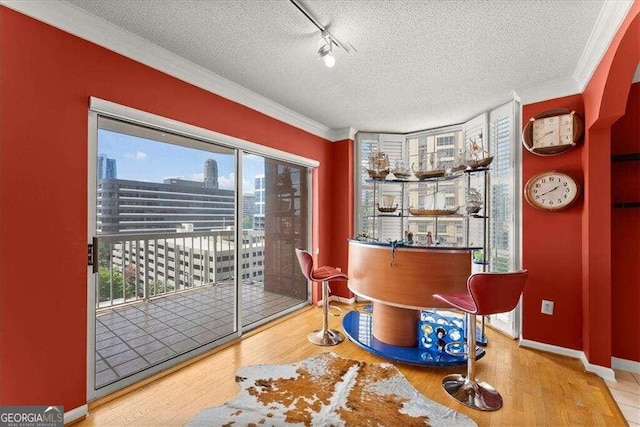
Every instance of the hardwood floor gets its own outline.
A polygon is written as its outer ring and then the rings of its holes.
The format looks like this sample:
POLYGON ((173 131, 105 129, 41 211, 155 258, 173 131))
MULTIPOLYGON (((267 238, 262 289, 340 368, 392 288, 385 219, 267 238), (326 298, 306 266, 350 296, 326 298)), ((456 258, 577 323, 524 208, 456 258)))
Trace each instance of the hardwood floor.
MULTIPOLYGON (((547 426, 570 425, 625 425, 625 421, 602 379, 585 371, 579 360, 519 347, 516 341, 488 329, 489 343, 486 356, 477 363, 477 377, 495 387, 503 395, 504 405, 500 411, 482 412, 470 409, 450 398, 441 388, 441 380, 447 373, 464 372, 465 367, 447 368, 430 368, 396 364, 412 384, 428 398, 468 415, 480 425, 500 425, 509 426, 524 425, 547 426)), ((258 364, 281 364, 295 362, 324 351, 332 351, 343 357, 370 362, 383 362, 387 361, 361 349, 349 341, 333 347, 319 347, 307 342, 306 334, 321 326, 321 308, 302 309, 276 324, 271 324, 233 344, 177 371, 96 407, 91 404, 88 417, 77 425, 85 426, 164 425, 182 425, 202 409, 219 405, 234 399, 239 389, 235 382, 235 371, 242 366, 258 364)), ((330 317, 330 327, 340 329, 341 317, 330 317)))

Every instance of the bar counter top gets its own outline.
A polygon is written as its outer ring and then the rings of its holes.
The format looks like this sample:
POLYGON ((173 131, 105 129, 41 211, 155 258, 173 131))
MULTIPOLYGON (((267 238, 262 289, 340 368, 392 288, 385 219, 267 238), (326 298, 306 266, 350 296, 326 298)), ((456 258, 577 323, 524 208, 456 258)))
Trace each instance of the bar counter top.
POLYGON ((382 242, 375 240, 359 238, 349 238, 347 242, 351 243, 376 246, 396 248, 402 248, 426 250, 442 250, 465 251, 481 250, 482 246, 446 246, 437 244, 428 246, 417 244, 410 244, 401 240, 385 242, 382 242))

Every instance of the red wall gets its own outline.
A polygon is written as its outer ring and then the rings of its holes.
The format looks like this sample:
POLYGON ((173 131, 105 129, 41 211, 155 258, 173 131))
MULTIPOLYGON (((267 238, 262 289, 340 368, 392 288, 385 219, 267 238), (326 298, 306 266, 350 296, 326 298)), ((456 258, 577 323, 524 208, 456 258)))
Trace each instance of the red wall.
MULTIPOLYGON (((348 272, 348 250, 347 239, 354 236, 354 186, 353 182, 354 166, 354 140, 347 139, 336 143, 332 154, 332 160, 331 205, 333 222, 332 227, 332 266, 341 267, 343 271, 348 272)), ((354 295, 348 290, 346 282, 336 282, 331 285, 333 293, 345 298, 350 298, 354 295)))
MULTIPOLYGON (((577 202, 564 210, 552 212, 535 209, 523 200, 523 267, 529 269, 529 276, 523 297, 523 338, 536 341, 573 349, 582 349, 582 309, 581 296, 582 292, 581 229, 582 197, 577 202), (554 301, 554 314, 551 316, 540 313, 542 299, 554 301)), ((580 153, 583 147, 579 146, 562 154, 542 157, 523 150, 523 183, 533 176, 543 171, 556 170, 570 174, 581 184, 583 180, 580 153)), ((582 95, 576 95, 523 106, 523 124, 537 114, 549 109, 560 108, 568 108, 576 111, 578 115, 584 118, 582 95)))
MULTIPOLYGON (((612 342, 619 338, 612 334, 612 285, 612 229, 608 226, 612 220, 611 197, 611 163, 610 158, 612 142, 611 126, 625 114, 632 78, 640 59, 640 2, 634 2, 596 69, 583 94, 587 125, 587 130, 583 155, 583 169, 585 174, 586 188, 583 216, 583 303, 583 349, 589 361, 595 365, 609 366, 612 354, 612 342)), ((637 340, 638 336, 626 338, 637 340)))
POLYGON ((314 248, 320 248, 319 263, 332 262, 331 200, 348 189, 333 188, 330 167, 333 147, 329 142, 155 70, 6 8, 0 7, 0 49, 2 93, 0 101, 0 180, 2 184, 0 211, 0 402, 4 405, 38 405, 63 404, 68 411, 86 403, 87 266, 86 261, 87 227, 87 144, 88 99, 93 96, 296 154, 319 160, 321 165, 315 173, 314 248))
MULTIPOLYGON (((638 310, 640 306, 640 269, 638 265, 640 258, 640 208, 613 208, 611 225, 612 253, 612 311, 611 336, 618 338, 612 340, 612 356, 640 362, 640 320, 638 320, 638 310), (635 322, 628 320, 636 318, 635 322)), ((626 107, 625 116, 618 120, 612 128, 612 154, 640 153, 640 82, 632 85, 626 107)), ((640 202, 640 161, 612 163, 612 202, 640 202)))

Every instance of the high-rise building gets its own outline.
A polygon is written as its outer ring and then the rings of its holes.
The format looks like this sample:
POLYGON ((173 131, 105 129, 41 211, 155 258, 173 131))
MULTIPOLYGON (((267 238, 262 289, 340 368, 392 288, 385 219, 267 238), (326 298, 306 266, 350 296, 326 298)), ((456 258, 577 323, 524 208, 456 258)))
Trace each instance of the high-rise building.
POLYGON ((195 181, 178 178, 165 178, 163 183, 116 179, 115 159, 109 159, 102 153, 98 157, 98 228, 101 233, 134 232, 175 232, 177 228, 184 229, 183 224, 191 224, 193 231, 214 230, 223 230, 234 224, 235 212, 235 191, 218 189, 218 166, 215 159, 205 160, 203 181, 195 181))
POLYGON ((193 224, 193 231, 214 230, 223 230, 234 223, 235 199, 234 190, 207 189, 185 180, 177 180, 178 182, 157 183, 114 179, 103 179, 98 182, 98 212, 97 225, 100 233, 110 233, 127 232, 131 233, 152 232, 173 232, 184 223, 193 224))
POLYGON ((234 223, 235 201, 234 190, 218 190, 218 177, 217 162, 213 159, 206 160, 204 167, 204 182, 187 180, 180 178, 165 178, 163 183, 115 179, 115 160, 100 154, 98 161, 98 228, 101 233, 134 232, 172 232, 186 224, 191 224, 193 231, 212 230, 223 230, 234 223))
POLYGON ((265 230, 265 177, 262 173, 261 175, 256 175, 255 180, 255 188, 254 192, 255 200, 254 204, 253 225, 254 230, 265 230))
POLYGON ((216 159, 206 159, 204 166, 204 188, 213 189, 218 189, 218 167, 216 159))
POLYGON ((105 154, 100 154, 98 157, 98 164, 97 171, 98 179, 117 179, 117 172, 116 161, 115 159, 107 158, 105 154))
POLYGON ((243 217, 247 216, 252 218, 255 212, 255 195, 253 194, 244 194, 243 197, 243 217))

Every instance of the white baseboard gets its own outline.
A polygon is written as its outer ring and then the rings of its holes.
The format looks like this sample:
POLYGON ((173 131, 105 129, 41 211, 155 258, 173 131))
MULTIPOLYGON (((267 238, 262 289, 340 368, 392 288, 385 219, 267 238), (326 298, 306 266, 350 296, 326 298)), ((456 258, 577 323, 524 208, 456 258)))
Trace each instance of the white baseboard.
POLYGON ((624 371, 636 373, 640 374, 640 362, 636 361, 612 357, 611 360, 612 368, 624 371))
POLYGON ((524 347, 545 351, 551 353, 557 354, 574 358, 581 359, 583 354, 582 351, 548 344, 530 340, 524 339, 519 339, 519 346, 524 347))
POLYGON ((351 304, 355 303, 355 296, 351 298, 347 298, 338 296, 332 296, 331 298, 330 296, 330 301, 336 301, 347 304, 351 304))
MULTIPOLYGON (((351 304, 355 303, 355 297, 349 298, 342 297, 338 296, 329 296, 329 302, 334 301, 335 301, 347 304, 351 304)), ((320 299, 317 303, 319 307, 323 306, 324 302, 324 300, 320 299)))
POLYGON ((86 404, 79 407, 73 409, 64 413, 64 423, 65 425, 88 415, 88 405, 86 404))
POLYGON ((588 359, 583 352, 581 359, 585 368, 588 372, 592 372, 604 379, 604 380, 612 382, 617 382, 615 375, 615 371, 611 368, 593 364, 589 363, 588 359))
POLYGON ((583 351, 547 344, 525 339, 520 339, 519 344, 521 347, 525 347, 574 358, 581 360, 586 370, 586 371, 594 373, 607 381, 616 382, 615 373, 611 368, 589 363, 587 358, 583 351))

